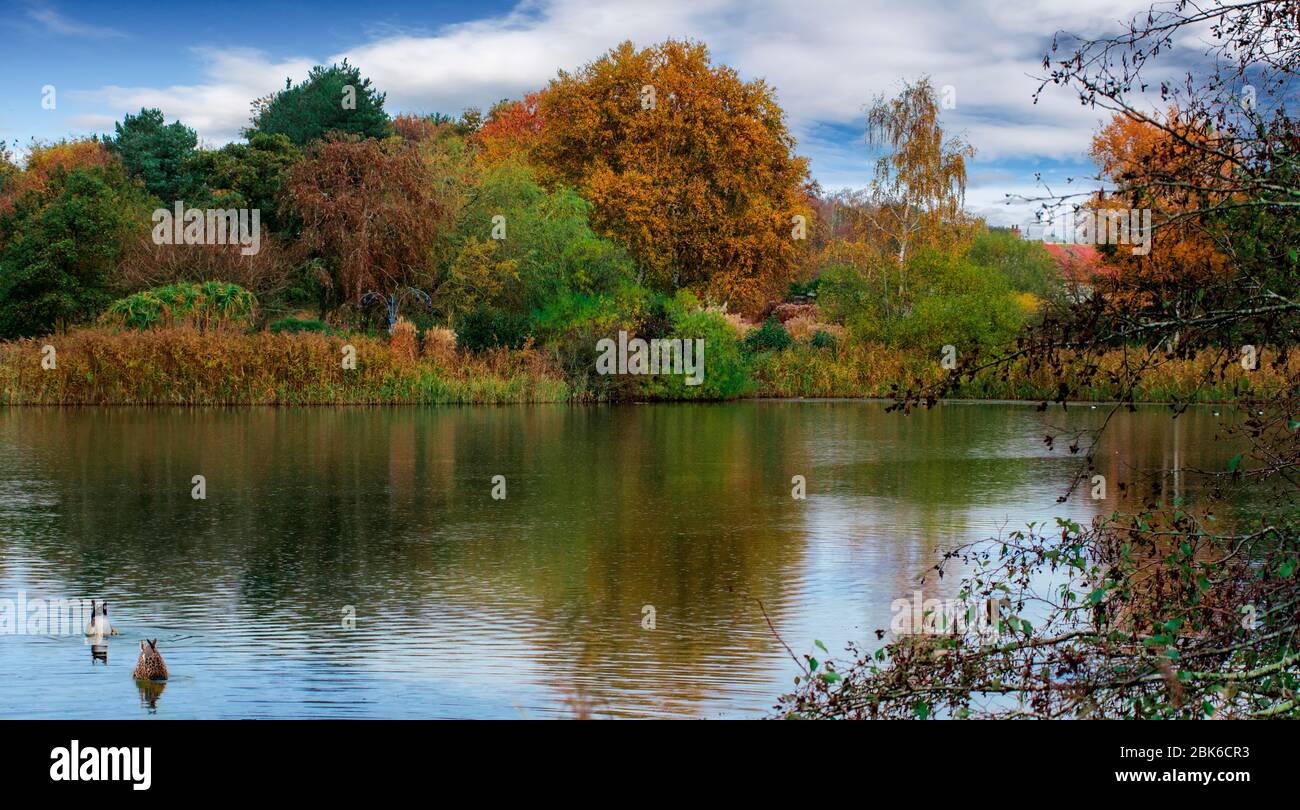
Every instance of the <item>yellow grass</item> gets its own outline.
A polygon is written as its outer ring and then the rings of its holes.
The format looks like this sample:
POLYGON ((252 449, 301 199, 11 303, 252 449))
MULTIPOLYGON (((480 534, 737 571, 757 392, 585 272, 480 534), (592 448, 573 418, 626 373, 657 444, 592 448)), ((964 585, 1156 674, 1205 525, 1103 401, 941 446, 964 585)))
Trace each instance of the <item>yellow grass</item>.
POLYGON ((570 388, 535 352, 499 352, 476 358, 415 358, 409 345, 398 342, 397 351, 386 341, 359 336, 340 338, 317 334, 221 333, 201 335, 191 329, 180 327, 144 331, 78 330, 65 335, 0 344, 0 404, 327 404, 568 401, 570 388), (356 348, 356 369, 343 369, 345 343, 356 348), (55 347, 55 369, 42 368, 43 345, 55 347))

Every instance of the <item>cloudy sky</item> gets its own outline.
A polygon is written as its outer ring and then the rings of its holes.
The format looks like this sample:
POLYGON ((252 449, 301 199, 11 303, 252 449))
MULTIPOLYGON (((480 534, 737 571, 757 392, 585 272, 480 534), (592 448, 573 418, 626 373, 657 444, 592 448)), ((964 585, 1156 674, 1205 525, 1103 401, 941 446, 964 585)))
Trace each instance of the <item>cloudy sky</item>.
POLYGON ((153 106, 196 129, 204 142, 214 146, 238 138, 253 99, 302 78, 313 64, 349 59, 387 93, 389 113, 438 111, 452 114, 539 88, 560 69, 578 68, 626 38, 642 46, 670 37, 699 39, 745 78, 765 78, 775 89, 816 179, 830 189, 867 184, 874 159, 862 142, 863 108, 876 94, 895 91, 900 80, 929 74, 937 87, 951 86, 956 105, 943 116, 948 131, 963 134, 978 150, 968 191, 968 207, 997 223, 1029 222, 1031 206, 1005 206, 1006 194, 1036 194, 1035 171, 1059 190, 1066 177, 1086 178, 1092 172, 1084 151, 1101 117, 1063 90, 1051 90, 1035 104, 1032 97, 1053 32, 1108 32, 1144 6, 1131 0, 1022 0, 1017 3, 955 0, 536 0, 476 2, 376 0, 361 2, 223 2, 203 5, 6 0, 0 16, 4 94, 0 94, 0 139, 18 144, 110 130, 122 114, 153 106), (55 110, 41 107, 45 86, 55 87, 55 110))

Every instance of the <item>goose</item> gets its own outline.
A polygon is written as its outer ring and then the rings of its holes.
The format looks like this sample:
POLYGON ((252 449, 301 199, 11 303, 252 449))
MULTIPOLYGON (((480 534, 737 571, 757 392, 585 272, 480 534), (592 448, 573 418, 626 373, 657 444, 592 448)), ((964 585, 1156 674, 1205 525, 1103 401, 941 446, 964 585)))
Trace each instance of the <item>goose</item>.
POLYGON ((92 615, 84 633, 88 637, 100 638, 117 635, 116 629, 112 628, 108 616, 108 604, 106 600, 100 604, 92 599, 92 615))

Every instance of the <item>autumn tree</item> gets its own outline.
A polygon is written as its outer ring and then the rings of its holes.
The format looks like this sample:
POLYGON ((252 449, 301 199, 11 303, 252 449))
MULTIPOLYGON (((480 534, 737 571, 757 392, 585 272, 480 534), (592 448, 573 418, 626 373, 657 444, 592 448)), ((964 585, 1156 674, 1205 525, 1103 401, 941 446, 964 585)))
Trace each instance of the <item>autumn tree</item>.
POLYGON ((1108 188, 1081 207, 1080 214, 1096 218, 1096 228, 1109 264, 1119 271, 1107 277, 1113 293, 1126 299, 1137 297, 1148 305, 1166 304, 1175 313, 1186 310, 1194 304, 1178 300, 1178 289, 1188 291, 1221 282, 1229 272, 1227 258, 1218 246, 1213 224, 1195 213, 1212 202, 1212 192, 1183 186, 1167 186, 1157 178, 1187 172, 1189 162, 1199 163, 1203 157, 1187 144, 1202 137, 1195 126, 1180 119, 1177 109, 1170 109, 1160 127, 1119 113, 1094 136, 1090 152, 1108 188), (1151 230, 1134 233, 1135 218, 1140 227, 1151 230), (1119 222, 1127 225, 1119 233, 1119 222))
POLYGON ((510 158, 526 161, 532 148, 541 134, 542 120, 538 110, 541 93, 529 93, 520 100, 503 100, 493 107, 474 136, 475 143, 480 147, 482 156, 487 161, 494 162, 510 158))
POLYGON ((95 162, 102 153, 85 147, 37 150, 34 174, 8 185, 21 187, 0 216, 0 338, 36 336, 92 317, 108 305, 124 243, 147 229, 149 201, 139 187, 129 182, 119 161, 111 159, 99 166, 95 162), (61 163, 71 157, 91 160, 80 165, 61 163))
MULTIPOLYGON (((639 51, 628 41, 574 73, 561 72, 538 97, 536 113, 542 125, 529 154, 548 181, 568 184, 593 203, 593 222, 598 232, 624 242, 643 268, 645 282, 661 290, 691 287, 709 298, 753 310, 784 291, 795 272, 803 244, 795 217, 811 215, 803 191, 807 176, 807 161, 793 155, 794 143, 772 89, 762 81, 742 81, 730 67, 714 65, 704 44, 671 40, 639 51)), ((514 114, 497 119, 515 121, 514 114)))
POLYGON ((114 166, 121 170, 121 162, 98 137, 78 140, 49 143, 34 143, 29 150, 25 168, 19 172, 15 166, 8 179, 0 188, 0 216, 11 214, 18 199, 27 192, 43 192, 52 176, 60 172, 67 172, 78 168, 107 170, 114 166))
POLYGON ((922 247, 948 248, 968 234, 970 222, 963 211, 968 161, 974 157, 974 149, 960 137, 946 135, 939 122, 940 107, 937 95, 928 78, 923 77, 917 81, 905 83, 900 93, 891 99, 879 95, 868 109, 866 133, 869 145, 886 150, 877 160, 872 187, 872 222, 890 241, 900 265, 906 261, 910 252, 922 247))
POLYGON ((287 196, 302 222, 302 239, 323 263, 326 292, 322 304, 358 303, 361 296, 372 290, 387 294, 403 286, 422 283, 432 271, 434 242, 446 219, 446 206, 438 191, 438 176, 415 143, 397 137, 381 140, 339 136, 325 139, 310 147, 305 158, 290 168, 286 182, 287 196))

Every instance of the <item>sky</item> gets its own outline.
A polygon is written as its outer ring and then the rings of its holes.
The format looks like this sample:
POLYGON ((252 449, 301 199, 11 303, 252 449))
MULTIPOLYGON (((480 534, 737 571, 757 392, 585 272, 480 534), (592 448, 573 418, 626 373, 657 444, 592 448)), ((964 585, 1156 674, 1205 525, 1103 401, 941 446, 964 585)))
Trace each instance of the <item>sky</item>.
POLYGON ((941 119, 947 133, 964 136, 978 152, 968 171, 967 209, 998 225, 1032 223, 1034 204, 1006 200, 1045 194, 1036 172, 1058 193, 1070 178, 1087 185, 1094 172, 1086 149, 1103 116, 1063 88, 1051 88, 1035 103, 1043 57, 1055 32, 1108 33, 1146 6, 1133 0, 1022 0, 1016 3, 963 0, 540 0, 473 2, 384 0, 202 4, 0 0, 0 138, 21 149, 31 141, 108 132, 124 114, 152 106, 196 129, 204 145, 217 146, 239 138, 253 100, 304 78, 310 66, 348 59, 387 94, 387 111, 455 114, 540 88, 560 70, 576 70, 626 39, 643 47, 673 36, 706 42, 715 61, 731 66, 745 79, 764 79, 775 89, 801 154, 809 158, 813 177, 829 190, 865 187, 873 174, 875 156, 864 143, 865 107, 879 94, 895 94, 901 82, 925 75, 954 102, 941 119), (41 104, 53 86, 53 110, 41 104))

